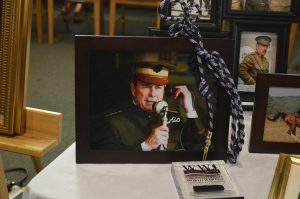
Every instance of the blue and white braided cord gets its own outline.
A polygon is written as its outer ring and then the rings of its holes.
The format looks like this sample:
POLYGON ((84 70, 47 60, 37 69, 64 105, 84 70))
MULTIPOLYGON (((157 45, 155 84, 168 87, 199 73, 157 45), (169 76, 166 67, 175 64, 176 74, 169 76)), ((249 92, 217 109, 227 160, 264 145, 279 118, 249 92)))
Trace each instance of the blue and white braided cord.
POLYGON ((187 3, 183 0, 165 0, 161 2, 159 10, 161 19, 173 23, 169 28, 169 34, 173 37, 184 36, 194 47, 196 51, 200 81, 198 88, 200 93, 205 99, 208 105, 209 119, 208 130, 213 132, 214 109, 211 95, 209 91, 209 86, 205 78, 203 65, 206 65, 208 69, 218 81, 230 97, 231 109, 230 116, 231 114, 231 139, 228 150, 228 160, 232 163, 236 163, 237 157, 242 149, 245 134, 244 131, 244 121, 243 112, 239 95, 229 71, 224 61, 219 53, 215 51, 208 52, 203 46, 201 35, 197 27, 193 23, 200 20, 200 14, 194 19, 192 19, 188 11, 195 6, 199 13, 201 13, 199 5, 192 3, 187 3), (163 9, 170 4, 174 4, 174 3, 180 3, 185 16, 182 18, 162 15, 163 9), (201 64, 204 60, 206 64, 201 64))

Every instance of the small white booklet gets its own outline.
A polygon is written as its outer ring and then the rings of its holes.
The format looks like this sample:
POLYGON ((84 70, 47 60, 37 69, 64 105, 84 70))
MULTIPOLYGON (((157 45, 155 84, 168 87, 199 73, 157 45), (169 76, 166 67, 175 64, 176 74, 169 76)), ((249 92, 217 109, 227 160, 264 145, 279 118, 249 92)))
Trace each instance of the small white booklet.
POLYGON ((178 162, 173 162, 171 171, 175 184, 180 199, 200 199, 223 198, 244 198, 240 196, 236 186, 230 177, 229 173, 225 167, 225 162, 222 160, 217 160, 215 161, 200 161, 178 162))

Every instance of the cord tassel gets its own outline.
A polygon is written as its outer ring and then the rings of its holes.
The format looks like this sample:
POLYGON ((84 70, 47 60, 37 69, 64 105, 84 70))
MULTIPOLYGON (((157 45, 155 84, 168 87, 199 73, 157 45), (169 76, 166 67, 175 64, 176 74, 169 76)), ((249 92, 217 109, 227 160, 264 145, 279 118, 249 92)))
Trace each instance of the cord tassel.
POLYGON ((208 106, 208 131, 205 149, 202 157, 206 159, 208 151, 207 145, 210 144, 210 140, 214 130, 213 122, 214 118, 214 107, 210 92, 209 86, 206 80, 205 72, 209 71, 218 81, 221 86, 223 87, 230 98, 231 109, 230 113, 231 119, 231 140, 228 147, 228 154, 227 158, 230 163, 235 163, 244 143, 245 132, 244 131, 245 126, 244 124, 244 120, 240 97, 238 94, 236 87, 229 71, 224 61, 219 53, 215 51, 208 52, 203 46, 202 37, 197 27, 193 23, 200 20, 201 13, 200 6, 194 3, 185 3, 184 0, 163 0, 160 5, 159 12, 162 19, 163 20, 174 23, 169 28, 169 35, 172 37, 184 36, 193 46, 196 52, 200 80, 198 87, 199 93, 206 99, 208 106), (176 2, 180 4, 184 14, 184 18, 167 17, 162 12, 164 8, 171 4, 176 4, 176 2), (188 11, 194 7, 197 9, 198 16, 193 20, 188 11))

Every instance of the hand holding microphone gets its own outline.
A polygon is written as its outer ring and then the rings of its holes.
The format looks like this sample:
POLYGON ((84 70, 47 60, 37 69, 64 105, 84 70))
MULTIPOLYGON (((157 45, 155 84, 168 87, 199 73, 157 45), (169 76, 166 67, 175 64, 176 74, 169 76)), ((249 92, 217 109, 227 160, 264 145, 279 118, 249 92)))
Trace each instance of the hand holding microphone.
POLYGON ((167 148, 168 141, 169 137, 169 128, 166 126, 161 125, 153 129, 151 133, 147 139, 146 138, 145 143, 152 149, 156 149, 159 147, 160 150, 165 150, 165 148, 167 148))

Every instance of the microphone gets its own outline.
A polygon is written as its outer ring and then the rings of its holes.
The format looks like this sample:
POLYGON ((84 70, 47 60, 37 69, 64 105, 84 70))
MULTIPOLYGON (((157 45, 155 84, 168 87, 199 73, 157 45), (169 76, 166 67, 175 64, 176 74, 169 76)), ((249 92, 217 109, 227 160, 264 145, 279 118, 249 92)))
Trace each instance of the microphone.
POLYGON ((152 106, 152 109, 157 113, 161 115, 165 112, 163 111, 168 111, 168 105, 166 101, 162 100, 156 102, 154 102, 152 106))
MULTIPOLYGON (((153 111, 162 116, 163 116, 162 119, 163 123, 162 125, 166 127, 167 126, 168 118, 167 120, 168 105, 166 101, 160 100, 162 101, 159 101, 155 102, 152 106, 153 111)), ((159 147, 159 150, 164 151, 162 150, 166 150, 166 148, 162 143, 159 147)))
POLYGON ((158 101, 154 103, 153 103, 152 107, 153 111, 162 116, 163 126, 167 126, 167 119, 168 105, 166 101, 160 100, 162 101, 158 101))

